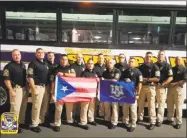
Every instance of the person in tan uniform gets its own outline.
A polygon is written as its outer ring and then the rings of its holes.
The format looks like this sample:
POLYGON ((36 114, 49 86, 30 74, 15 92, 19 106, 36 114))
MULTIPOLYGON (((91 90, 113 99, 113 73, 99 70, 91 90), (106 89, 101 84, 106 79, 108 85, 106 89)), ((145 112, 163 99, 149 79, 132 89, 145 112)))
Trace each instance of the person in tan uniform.
POLYGON ((166 91, 167 86, 173 79, 173 74, 171 66, 165 61, 165 51, 162 50, 158 52, 158 62, 155 64, 159 67, 160 71, 160 79, 156 86, 156 98, 158 106, 157 119, 157 121, 156 126, 160 127, 164 119, 165 104, 166 100, 166 94, 167 96, 166 91))
POLYGON ((12 112, 16 114, 19 120, 19 123, 20 125, 18 129, 18 133, 22 133, 21 124, 24 124, 25 119, 25 115, 27 106, 27 102, 28 98, 26 90, 26 68, 24 64, 21 60, 21 54, 19 50, 18 49, 14 49, 12 52, 12 61, 7 64, 4 68, 3 72, 3 76, 5 84, 9 92, 10 100, 10 112, 12 112))
POLYGON ((31 92, 32 98, 32 119, 32 123, 30 127, 31 130, 38 133, 42 130, 40 128, 38 125, 42 122, 40 121, 44 121, 48 107, 49 95, 47 87, 48 83, 48 66, 45 61, 44 63, 44 58, 45 54, 43 49, 42 48, 38 48, 37 50, 36 48, 36 59, 30 63, 28 67, 28 71, 27 75, 31 92))
POLYGON ((156 119, 155 102, 155 98, 156 94, 155 87, 155 83, 157 83, 159 81, 160 77, 160 72, 158 66, 152 62, 152 58, 153 56, 152 52, 147 52, 145 58, 145 63, 140 66, 139 69, 142 72, 143 78, 142 88, 140 93, 139 100, 138 120, 138 124, 139 123, 144 120, 143 119, 144 111, 145 101, 146 97, 148 101, 148 107, 149 113, 150 123, 147 128, 150 130, 154 129, 156 123, 156 119))
POLYGON ((167 117, 167 123, 173 125, 175 129, 180 129, 182 124, 182 115, 183 111, 182 110, 182 106, 184 103, 184 95, 185 91, 183 89, 184 84, 187 79, 187 70, 182 64, 182 58, 177 56, 175 60, 176 66, 172 68, 173 72, 173 80, 170 84, 168 89, 167 100, 167 108, 168 112, 167 117), (174 114, 176 108, 176 123, 174 126, 174 114), (175 105, 175 109, 174 107, 175 105))
MULTIPOLYGON (((104 118, 106 122, 107 120, 108 125, 108 129, 115 129, 118 123, 119 107, 117 102, 111 102, 113 103, 108 102, 104 102, 104 107, 105 111, 104 118), (111 114, 111 105, 112 107, 112 117, 111 114)), ((118 81, 120 78, 121 74, 120 70, 114 67, 115 63, 114 59, 111 59, 107 60, 107 70, 103 72, 102 79, 105 79, 114 81, 118 81)))
MULTIPOLYGON (((94 98, 89 102, 80 102, 81 107, 80 120, 80 127, 87 130, 89 129, 89 125, 88 127, 87 122, 92 125, 96 126, 96 122, 94 121, 95 115, 95 110, 96 98, 94 98)), ((92 59, 90 59, 87 61, 86 68, 81 74, 81 77, 90 78, 97 78, 97 73, 93 70, 94 66, 94 63, 92 59)))
MULTIPOLYGON (((71 65, 71 69, 72 67, 75 71, 76 75, 76 77, 81 77, 81 73, 85 70, 85 66, 83 56, 81 53, 78 53, 76 56, 76 62, 72 64, 71 65)), ((80 103, 78 102, 76 103, 74 103, 74 108, 73 106, 74 109, 73 114, 75 121, 78 121, 80 116, 80 103)))
MULTIPOLYGON (((52 86, 52 97, 54 100, 55 92, 54 94, 55 86, 55 79, 56 75, 60 76, 69 77, 74 77, 76 76, 75 71, 73 68, 72 69, 68 62, 68 58, 67 55, 63 54, 62 56, 61 54, 60 64, 54 69, 54 73, 53 74, 51 77, 52 81, 53 79, 52 86)), ((60 103, 56 102, 55 105, 56 108, 55 113, 55 119, 53 129, 55 132, 59 132, 60 130, 61 120, 61 116, 63 108, 63 103, 60 103)), ((67 122, 69 125, 73 125, 74 122, 73 117, 73 103, 65 103, 66 109, 66 114, 67 122)))
MULTIPOLYGON (((101 78, 103 73, 106 69, 105 60, 104 56, 101 52, 98 56, 98 60, 96 64, 94 66, 94 70, 97 74, 99 78, 101 78)), ((99 104, 98 115, 101 117, 105 116, 104 115, 104 102, 101 102, 97 101, 99 104)))
POLYGON ((50 78, 52 74, 54 71, 54 70, 57 66, 57 64, 55 62, 55 56, 54 52, 51 52, 51 51, 47 53, 47 61, 46 61, 49 68, 49 74, 48 72, 49 76, 49 82, 48 86, 49 96, 49 105, 47 115, 47 120, 45 124, 43 125, 49 126, 49 124, 54 122, 55 106, 55 104, 51 97, 52 95, 51 86, 52 80, 50 78))
POLYGON ((130 58, 129 61, 128 66, 129 66, 126 70, 125 69, 122 73, 120 80, 127 82, 134 82, 135 84, 135 90, 136 90, 134 94, 135 94, 135 103, 133 104, 127 104, 125 103, 122 105, 123 109, 123 122, 128 129, 126 129, 130 132, 132 132, 134 131, 136 127, 137 115, 137 100, 139 97, 140 92, 141 90, 143 78, 141 73, 138 68, 135 68, 135 62, 136 62, 135 58, 130 58), (131 119, 131 125, 129 125, 129 109, 130 107, 131 117, 130 115, 131 119))

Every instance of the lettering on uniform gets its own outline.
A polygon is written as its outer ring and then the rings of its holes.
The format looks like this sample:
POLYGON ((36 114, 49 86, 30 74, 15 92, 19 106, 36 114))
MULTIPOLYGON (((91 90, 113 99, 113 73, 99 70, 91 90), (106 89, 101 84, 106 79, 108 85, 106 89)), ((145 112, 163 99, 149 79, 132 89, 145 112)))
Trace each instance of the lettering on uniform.
POLYGON ((112 84, 111 86, 110 84, 111 92, 111 96, 109 96, 117 100, 122 100, 120 99, 125 98, 125 96, 123 92, 123 87, 121 86, 116 85, 112 84))
POLYGON ((3 76, 9 76, 9 70, 7 69, 6 68, 3 72, 3 76))
POLYGON ((28 69, 28 74, 33 75, 33 69, 31 68, 28 69))

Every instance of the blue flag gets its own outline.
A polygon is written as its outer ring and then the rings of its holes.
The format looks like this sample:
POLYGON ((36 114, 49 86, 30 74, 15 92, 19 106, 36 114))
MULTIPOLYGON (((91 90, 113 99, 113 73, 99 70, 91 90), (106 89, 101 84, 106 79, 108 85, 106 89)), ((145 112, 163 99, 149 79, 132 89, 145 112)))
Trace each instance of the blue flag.
POLYGON ((113 82, 115 81, 105 80, 101 80, 100 83, 100 87, 99 96, 98 94, 100 101, 105 102, 113 102, 124 103, 131 104, 135 103, 135 86, 134 82, 129 82, 119 81, 113 82))

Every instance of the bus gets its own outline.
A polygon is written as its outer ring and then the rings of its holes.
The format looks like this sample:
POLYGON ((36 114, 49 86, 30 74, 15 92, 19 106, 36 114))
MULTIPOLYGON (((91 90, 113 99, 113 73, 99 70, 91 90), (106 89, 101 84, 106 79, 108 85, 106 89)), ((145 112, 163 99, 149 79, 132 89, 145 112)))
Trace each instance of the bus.
MULTIPOLYGON (((120 53, 124 53, 126 57, 126 62, 131 57, 135 58, 137 62, 137 67, 143 63, 145 54, 148 50, 154 53, 153 62, 157 62, 157 54, 159 50, 166 50, 166 60, 172 67, 175 66, 174 60, 176 56, 181 56, 183 60, 183 65, 185 66, 187 62, 186 53, 187 43, 186 12, 186 1, 117 1, 113 2, 107 1, 89 1, 91 2, 59 0, 60 1, 20 2, 0 2, 0 57, 1 61, 0 66, 1 71, 2 71, 4 67, 11 59, 11 51, 18 48, 21 52, 23 61, 26 65, 34 59, 35 59, 35 50, 40 47, 44 49, 47 52, 51 51, 55 53, 56 58, 56 62, 59 62, 59 58, 61 54, 67 54, 70 62, 74 62, 76 53, 83 53, 85 63, 89 58, 93 58, 94 62, 98 61, 96 56, 100 53, 104 53, 106 59, 113 58, 118 62, 118 56, 120 53)), ((1 108, 5 107, 8 103, 8 93, 2 81, 2 73, 1 73, 0 86, 1 108)), ((185 97, 183 108, 185 111, 187 99, 185 85, 184 89, 185 97)), ((31 98, 29 98, 28 102, 32 102, 31 98)))

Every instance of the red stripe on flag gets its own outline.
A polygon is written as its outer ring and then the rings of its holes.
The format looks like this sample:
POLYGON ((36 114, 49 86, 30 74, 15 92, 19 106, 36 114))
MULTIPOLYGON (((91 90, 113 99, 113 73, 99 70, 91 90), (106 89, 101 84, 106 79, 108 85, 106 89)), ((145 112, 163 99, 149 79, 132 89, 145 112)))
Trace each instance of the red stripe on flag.
POLYGON ((97 78, 89 78, 75 77, 62 77, 65 81, 70 82, 78 82, 85 83, 83 82, 89 83, 87 82, 92 83, 96 83, 97 82, 97 78))
POLYGON ((89 102, 93 99, 92 98, 78 97, 64 97, 63 99, 56 101, 59 103, 65 103, 70 102, 68 103, 82 102, 89 102))
POLYGON ((76 92, 87 93, 91 93, 95 92, 96 94, 96 88, 76 88, 76 92))

